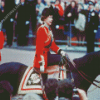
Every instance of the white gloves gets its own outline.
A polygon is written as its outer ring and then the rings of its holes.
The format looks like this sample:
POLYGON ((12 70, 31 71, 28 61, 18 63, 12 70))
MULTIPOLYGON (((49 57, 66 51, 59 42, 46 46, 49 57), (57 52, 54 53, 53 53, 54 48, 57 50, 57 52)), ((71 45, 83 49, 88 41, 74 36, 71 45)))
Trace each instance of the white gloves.
POLYGON ((97 30, 94 30, 94 33, 97 33, 97 30))
POLYGON ((62 62, 63 60, 62 64, 66 63, 66 61, 67 61, 71 62, 70 61, 68 54, 60 49, 58 52, 58 55, 59 53, 62 57, 62 62))
POLYGON ((12 18, 11 17, 10 22, 13 22, 15 20, 12 18))
POLYGON ((25 25, 27 25, 31 22, 27 21, 26 20, 25 25))
POLYGON ((66 54, 66 52, 62 51, 60 52, 61 56, 65 56, 66 54))
POLYGON ((44 63, 44 58, 41 54, 41 59, 43 59, 39 62, 40 66, 40 71, 43 72, 44 72, 45 68, 44 69, 45 61, 44 63))
POLYGON ((58 29, 59 29, 59 25, 56 25, 55 28, 58 29))

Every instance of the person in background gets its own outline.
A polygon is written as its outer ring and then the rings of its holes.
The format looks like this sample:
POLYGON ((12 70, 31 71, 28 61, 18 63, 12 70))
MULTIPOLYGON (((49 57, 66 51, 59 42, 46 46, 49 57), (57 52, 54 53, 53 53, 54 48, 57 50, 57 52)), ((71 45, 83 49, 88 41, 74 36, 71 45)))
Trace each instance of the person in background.
POLYGON ((95 34, 97 33, 99 22, 99 18, 98 14, 94 9, 94 3, 91 1, 89 1, 89 10, 87 10, 87 14, 86 25, 86 39, 87 45, 86 43, 87 49, 87 53, 93 52, 94 51, 95 43, 94 45, 95 39, 95 34), (90 39, 90 37, 91 37, 91 38, 90 39))
POLYGON ((27 34, 28 36, 29 26, 29 22, 30 24, 29 19, 30 19, 29 12, 30 12, 28 8, 29 8, 29 5, 26 4, 25 0, 20 0, 21 4, 17 11, 16 18, 17 24, 15 28, 17 33, 16 32, 17 36, 17 45, 22 46, 26 46, 28 41, 27 34))
POLYGON ((46 7, 47 5, 47 1, 49 0, 42 0, 42 2, 46 7))
POLYGON ((42 11, 44 10, 45 6, 42 2, 41 0, 37 0, 36 9, 37 21, 37 27, 38 27, 42 24, 41 17, 42 11))
MULTIPOLYGON (((5 4, 5 0, 1 0, 1 12, 4 13, 5 4)), ((1 13, 1 15, 2 15, 2 14, 1 13)), ((2 17, 2 19, 3 19, 3 18, 2 17)), ((0 20, 1 20, 1 19, 0 18, 0 20)))
MULTIPOLYGON (((67 26, 65 25, 65 33, 67 36, 67 40, 70 41, 70 37, 71 38, 76 34, 75 31, 75 27, 73 26, 70 27, 71 24, 74 24, 74 19, 77 18, 78 15, 77 10, 77 6, 76 2, 72 0, 70 4, 71 5, 68 5, 65 9, 65 14, 64 12, 65 20, 65 24, 68 24, 67 26)), ((69 44, 68 43, 68 45, 69 45, 69 44)))
POLYGON ((46 4, 45 7, 50 7, 51 5, 51 4, 50 0, 46 0, 46 4))
POLYGON ((4 43, 4 33, 5 31, 4 26, 1 21, 2 21, 5 15, 4 6, 5 8, 5 2, 6 1, 2 0, 1 3, 0 16, 0 65, 1 63, 1 51, 3 47, 4 43), (2 25, 3 25, 3 26, 2 27, 2 25))
MULTIPOLYGON (((36 31, 36 16, 37 18, 36 12, 36 8, 37 0, 27 0, 26 2, 29 6, 28 5, 29 13, 30 20, 31 24, 30 22, 30 27, 33 27, 31 28, 34 34, 36 31)), ((29 32, 29 34, 30 34, 30 33, 29 32)))
POLYGON ((18 5, 20 2, 20 0, 15 0, 15 4, 18 5))
POLYGON ((59 15, 59 10, 55 7, 55 2, 52 1, 52 2, 50 2, 52 7, 53 7, 53 21, 51 27, 55 40, 58 39, 58 37, 61 37, 62 35, 61 32, 56 29, 56 25, 58 25, 61 24, 60 18, 62 17, 59 15), (60 33, 60 35, 59 34, 60 33), (59 33, 58 32, 59 32, 59 33), (61 36, 60 36, 61 35, 61 36))
POLYGON ((59 16, 61 16, 61 18, 64 14, 64 10, 61 5, 60 2, 61 4, 61 0, 56 0, 55 5, 55 6, 58 10, 59 16))
MULTIPOLYGON (((7 18, 4 22, 3 24, 5 24, 6 33, 7 37, 7 44, 6 42, 5 46, 10 47, 12 46, 13 42, 13 24, 15 17, 15 13, 13 13, 8 17, 7 18)), ((4 10, 6 16, 14 7, 15 9, 15 1, 13 0, 5 0, 5 9, 4 10)))
MULTIPOLYGON (((6 15, 5 10, 5 0, 1 0, 1 4, 0 15, 0 22, 3 20, 6 15)), ((2 23, 2 29, 1 29, 5 34, 6 32, 6 28, 5 30, 6 26, 5 28, 5 23, 2 23)))
POLYGON ((4 41, 4 35, 2 31, 1 30, 1 26, 0 29, 0 65, 1 63, 1 59, 2 61, 1 54, 1 50, 3 49, 4 41))
MULTIPOLYGON (((97 4, 95 4, 95 10, 98 14, 99 18, 99 25, 100 27, 100 6, 97 2, 97 4)), ((98 28, 97 32, 95 36, 96 41, 100 41, 100 28, 98 28)))
POLYGON ((75 17, 76 19, 77 13, 77 5, 75 1, 71 1, 71 3, 65 10, 65 15, 64 13, 65 18, 65 22, 68 23, 70 23, 70 20, 73 25, 74 21, 75 17))
POLYGON ((100 19, 100 6, 97 2, 97 4, 95 4, 95 8, 94 8, 97 12, 99 16, 100 19))
MULTIPOLYGON (((84 10, 84 7, 82 3, 79 3, 77 5, 78 18, 77 18, 74 20, 75 28, 76 28, 76 32, 77 32, 77 38, 79 42, 84 42, 85 41, 85 27, 86 27, 86 10, 84 10), (75 20, 79 21, 79 22, 75 23, 75 20), (79 27, 81 27, 80 29, 79 27), (79 23, 79 22, 81 22, 79 23), (80 20, 80 21, 79 21, 80 20), (77 24, 77 25, 76 25, 77 24), (80 24, 80 25, 79 24, 80 24), (78 26, 79 25, 79 26, 78 26), (81 28, 82 28, 82 29, 81 28)), ((84 45, 84 43, 80 43, 78 44, 80 46, 80 45, 83 46, 84 45)))
POLYGON ((64 11, 65 9, 65 4, 66 0, 61 0, 61 3, 60 3, 63 9, 64 11))

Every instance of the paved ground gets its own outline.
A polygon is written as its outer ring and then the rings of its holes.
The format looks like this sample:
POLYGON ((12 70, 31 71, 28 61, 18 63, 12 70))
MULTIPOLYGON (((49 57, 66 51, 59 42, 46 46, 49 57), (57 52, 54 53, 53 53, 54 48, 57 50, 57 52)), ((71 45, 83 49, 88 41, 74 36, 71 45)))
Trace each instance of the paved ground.
MULTIPOLYGON (((34 49, 35 51, 35 46, 33 51, 32 52, 33 46, 31 50, 28 50, 24 49, 26 50, 20 49, 13 49, 13 47, 11 48, 6 48, 2 49, 2 62, 0 63, 11 62, 20 62, 29 66, 32 66, 33 65, 33 61, 35 52, 34 49)), ((88 94, 89 100, 100 100, 100 89, 95 89, 94 91, 90 92, 88 92, 88 94)), ((69 54, 70 58, 74 59, 72 58, 77 58, 82 56, 86 54, 85 52, 71 52, 65 51, 69 54)), ((93 86, 88 90, 91 91, 94 87, 93 86)), ((66 50, 66 48, 62 48, 66 46, 62 46, 61 48, 66 50)), ((12 100, 17 100, 19 99, 15 99, 15 98, 12 100)), ((100 80, 100 77, 97 78, 100 80)), ((80 49, 82 49, 81 47, 80 49)))
MULTIPOLYGON (((58 45, 59 47, 66 51, 73 52, 86 52, 87 49, 86 46, 74 46, 62 45, 58 45)), ((18 46, 16 42, 13 42, 13 44, 10 48, 14 49, 25 50, 31 51, 35 50, 35 45, 22 46, 18 46)), ((96 46, 95 48, 95 52, 96 51, 100 50, 100 47, 96 46)), ((7 46, 6 48, 8 48, 7 46)), ((5 42, 5 44, 6 44, 6 43, 5 42)))

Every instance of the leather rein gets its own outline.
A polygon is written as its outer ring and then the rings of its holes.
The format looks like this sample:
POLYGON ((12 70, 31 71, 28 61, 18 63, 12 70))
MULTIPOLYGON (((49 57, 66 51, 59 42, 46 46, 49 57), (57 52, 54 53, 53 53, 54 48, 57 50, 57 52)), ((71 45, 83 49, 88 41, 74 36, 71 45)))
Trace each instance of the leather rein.
MULTIPOLYGON (((100 86, 96 84, 89 80, 93 78, 89 76, 82 71, 79 71, 75 66, 77 65, 70 59, 69 58, 67 55, 66 61, 64 58, 63 61, 64 59, 66 63, 69 67, 69 72, 70 70, 72 80, 74 80, 74 78, 70 68, 70 64, 68 63, 71 63, 81 76, 88 82, 99 88, 100 88, 100 86)), ((96 80, 93 81, 99 83, 100 83, 100 81, 96 80)))

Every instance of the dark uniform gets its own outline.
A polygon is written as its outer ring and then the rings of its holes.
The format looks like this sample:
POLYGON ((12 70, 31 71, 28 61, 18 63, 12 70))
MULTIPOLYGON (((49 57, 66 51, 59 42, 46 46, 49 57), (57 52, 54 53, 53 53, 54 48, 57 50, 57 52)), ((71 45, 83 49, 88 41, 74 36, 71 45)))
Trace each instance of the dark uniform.
POLYGON ((36 27, 36 7, 35 9, 37 2, 37 0, 27 0, 27 2, 25 2, 29 5, 28 10, 29 8, 29 14, 31 21, 32 26, 32 30, 35 31, 36 27))
MULTIPOLYGON (((95 51, 94 50, 94 44, 95 38, 95 34, 98 28, 99 22, 99 18, 97 12, 95 10, 91 9, 92 10, 87 11, 87 17, 86 30, 86 35, 87 49, 87 53, 95 51)), ((93 5, 93 2, 89 2, 89 5, 93 5)))
POLYGON ((28 6, 25 2, 23 3, 22 4, 18 9, 17 21, 16 30, 18 37, 18 39, 17 44, 21 46, 27 45, 27 39, 28 41, 27 37, 29 28, 29 23, 27 23, 27 20, 29 22, 29 17, 30 19, 28 8, 28 6))
MULTIPOLYGON (((7 21, 6 19, 4 23, 5 25, 7 38, 7 45, 11 46, 12 45, 13 37, 13 22, 15 17, 15 13, 11 14, 13 15, 8 16, 7 21)), ((14 0, 5 0, 5 15, 6 15, 15 7, 15 3, 14 0)))

